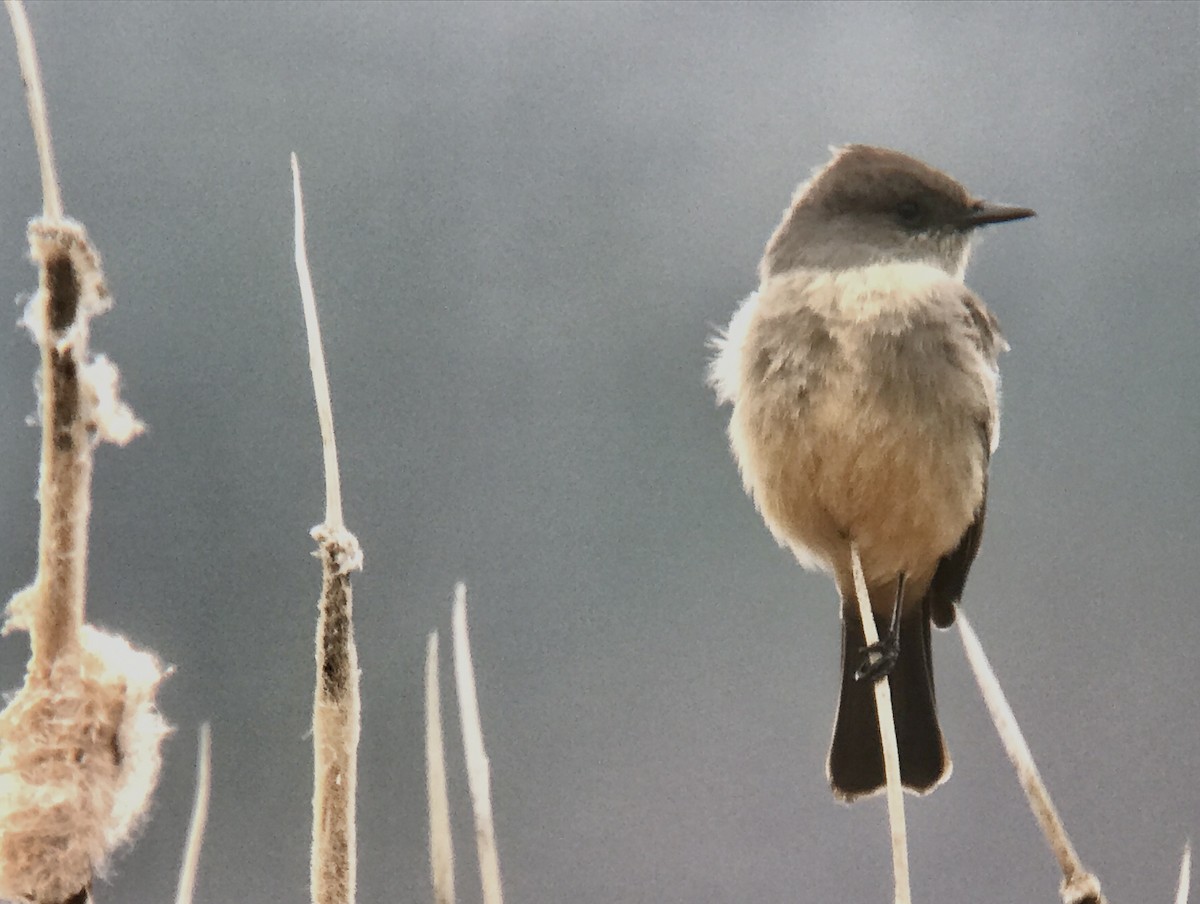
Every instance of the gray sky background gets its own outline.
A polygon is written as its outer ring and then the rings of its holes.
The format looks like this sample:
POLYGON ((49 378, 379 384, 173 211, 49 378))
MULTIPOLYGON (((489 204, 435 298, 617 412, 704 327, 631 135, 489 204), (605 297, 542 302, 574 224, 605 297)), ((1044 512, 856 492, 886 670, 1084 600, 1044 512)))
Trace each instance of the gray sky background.
MULTIPOLYGON (((320 450, 293 266, 289 151, 300 153, 308 202, 310 248, 333 386, 348 520, 367 552, 355 599, 365 701, 360 794, 360 901, 428 901, 420 682, 426 632, 447 627, 452 583, 466 579, 506 888, 511 902, 888 901, 891 879, 883 802, 835 805, 822 774, 838 682, 837 604, 829 579, 805 573, 773 542, 741 490, 718 410, 703 383, 707 336, 755 286, 755 263, 793 189, 837 142, 892 145, 946 169, 984 197, 1036 207, 1038 219, 989 232, 967 277, 1005 326, 1003 439, 992 470, 988 533, 965 600, 1081 852, 1115 901, 1170 901, 1183 840, 1200 834, 1200 560, 1195 537, 1200 500, 1200 262, 1200 7, 1195 4, 196 4, 32 3, 67 210, 86 224, 103 255, 117 307, 95 327, 95 344, 122 366, 126 397, 151 428, 133 446, 98 454, 89 612, 175 664, 161 707, 175 726, 151 824, 97 901, 161 902, 171 895, 192 792, 196 725, 213 721, 216 787, 198 900, 284 902, 307 896, 313 629, 319 569, 307 531, 323 514, 320 450)), ((951 633, 935 638, 939 702, 956 772, 943 790, 909 804, 914 885, 919 902, 1055 902, 1058 880, 951 633)), ((37 353, 22 332, 0 329, 0 573, 8 591, 26 584, 35 564, 37 432, 25 426, 37 353)), ((31 291, 24 222, 40 209, 36 162, 13 51, 0 53, 0 298, 31 291)), ((450 759, 463 901, 477 900, 466 786, 457 752, 450 759)), ((20 683, 25 638, 0 643, 2 686, 20 683)))

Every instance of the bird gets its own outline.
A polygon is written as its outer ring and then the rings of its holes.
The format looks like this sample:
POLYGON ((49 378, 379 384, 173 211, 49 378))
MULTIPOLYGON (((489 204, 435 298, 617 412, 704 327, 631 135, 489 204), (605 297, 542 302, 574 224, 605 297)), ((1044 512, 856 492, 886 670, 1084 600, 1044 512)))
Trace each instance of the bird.
POLYGON ((746 490, 777 542, 791 550, 802 566, 832 575, 841 601, 842 650, 840 695, 826 770, 835 797, 846 803, 874 794, 886 785, 873 682, 888 679, 893 700, 902 784, 909 793, 927 794, 947 779, 952 768, 935 709, 930 626, 951 627, 981 540, 985 518, 989 463, 999 441, 999 355, 1008 348, 995 316, 963 280, 973 238, 982 227, 1036 216, 1032 209, 981 201, 951 176, 908 154, 881 147, 854 144, 832 149, 832 157, 797 189, 758 266, 759 286, 736 310, 727 328, 714 337, 708 379, 720 403, 732 406, 727 435, 746 490), (868 649, 858 607, 851 565, 851 544, 857 547, 881 642, 868 649))

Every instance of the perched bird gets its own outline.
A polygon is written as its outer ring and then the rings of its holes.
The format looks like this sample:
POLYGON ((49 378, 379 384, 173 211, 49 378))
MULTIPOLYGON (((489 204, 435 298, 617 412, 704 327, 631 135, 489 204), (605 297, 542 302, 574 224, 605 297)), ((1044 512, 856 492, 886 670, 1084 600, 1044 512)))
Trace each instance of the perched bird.
POLYGON ((804 567, 822 569, 835 579, 842 603, 842 686, 827 770, 834 794, 845 802, 878 791, 884 784, 882 748, 871 683, 890 674, 903 785, 924 794, 948 778, 951 766, 936 716, 929 626, 950 627, 983 529, 989 460, 999 440, 998 354, 1007 347, 994 316, 962 282, 973 233, 982 226, 1034 216, 1033 210, 979 201, 950 176, 908 155, 874 146, 842 147, 797 193, 767 246, 759 268, 760 286, 738 309, 725 332, 714 340, 717 353, 708 375, 720 402, 733 405, 728 436, 746 488, 779 544, 789 546, 804 567), (851 572, 851 542, 857 545, 882 642, 867 650, 851 572))

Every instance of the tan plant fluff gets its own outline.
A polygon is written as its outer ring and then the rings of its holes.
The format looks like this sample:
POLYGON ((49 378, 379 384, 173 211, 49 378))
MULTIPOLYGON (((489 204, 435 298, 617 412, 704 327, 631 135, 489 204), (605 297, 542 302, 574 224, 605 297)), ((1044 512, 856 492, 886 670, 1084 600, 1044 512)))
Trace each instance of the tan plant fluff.
POLYGON ((154 707, 154 694, 165 673, 154 655, 134 649, 124 638, 84 626, 80 648, 57 658, 48 674, 32 675, 0 716, 0 898, 45 902, 65 900, 104 874, 111 854, 132 838, 146 812, 161 764, 160 746, 170 729, 154 707))

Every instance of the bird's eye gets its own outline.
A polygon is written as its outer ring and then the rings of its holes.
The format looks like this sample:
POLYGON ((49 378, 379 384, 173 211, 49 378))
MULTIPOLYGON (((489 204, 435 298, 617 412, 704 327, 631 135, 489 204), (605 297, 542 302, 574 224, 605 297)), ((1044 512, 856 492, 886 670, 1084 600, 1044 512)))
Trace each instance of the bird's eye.
POLYGON ((899 203, 896 208, 896 213, 901 222, 907 225, 915 225, 921 221, 922 217, 922 210, 920 205, 917 201, 911 200, 906 200, 899 203))

